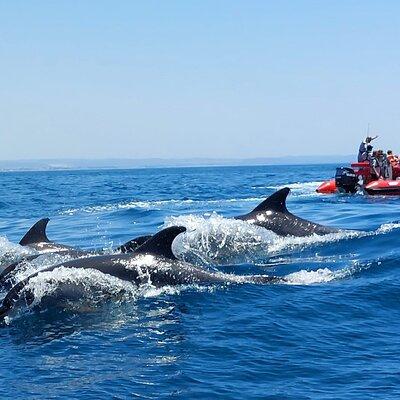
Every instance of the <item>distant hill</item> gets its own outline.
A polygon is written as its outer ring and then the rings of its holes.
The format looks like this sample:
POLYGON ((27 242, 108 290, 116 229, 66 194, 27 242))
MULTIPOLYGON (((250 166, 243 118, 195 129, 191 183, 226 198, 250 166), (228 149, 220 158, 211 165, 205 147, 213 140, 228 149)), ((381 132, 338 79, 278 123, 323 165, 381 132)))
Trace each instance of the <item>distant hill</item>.
POLYGON ((240 159, 195 158, 181 159, 163 159, 159 158, 145 159, 93 159, 89 160, 81 159, 67 159, 19 160, 6 160, 0 161, 0 171, 38 171, 61 170, 98 169, 121 169, 144 168, 181 167, 210 166, 229 166, 262 165, 285 165, 308 164, 323 164, 332 163, 339 164, 354 161, 354 156, 301 156, 271 157, 240 159))

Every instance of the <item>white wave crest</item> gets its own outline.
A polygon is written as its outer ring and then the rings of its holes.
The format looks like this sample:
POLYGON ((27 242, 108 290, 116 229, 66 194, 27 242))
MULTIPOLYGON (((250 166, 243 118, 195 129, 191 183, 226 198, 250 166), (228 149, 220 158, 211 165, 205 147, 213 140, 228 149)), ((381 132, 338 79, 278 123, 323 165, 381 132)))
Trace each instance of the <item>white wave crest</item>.
MULTIPOLYGON (((223 207, 232 203, 249 203, 260 202, 270 195, 266 193, 265 196, 259 197, 236 198, 224 199, 197 200, 189 199, 175 199, 163 200, 143 201, 139 200, 135 201, 128 201, 117 203, 112 203, 101 205, 97 205, 75 208, 71 208, 61 211, 59 215, 73 215, 81 213, 93 214, 107 212, 111 212, 120 210, 139 209, 149 210, 169 208, 173 206, 176 208, 184 208, 190 205, 194 205, 198 207, 203 207, 205 208, 209 206, 210 210, 214 207, 223 207)), ((320 195, 316 192, 316 188, 324 182, 317 181, 312 182, 296 182, 283 185, 263 186, 252 187, 255 189, 259 189, 278 190, 284 187, 289 187, 295 196, 301 196, 320 195)))
POLYGON ((313 181, 311 182, 297 182, 280 185, 261 186, 255 187, 258 189, 263 188, 271 190, 278 190, 286 187, 290 188, 293 195, 301 197, 306 196, 314 196, 320 195, 315 190, 324 182, 320 181, 313 181))
POLYGON ((384 234, 400 228, 400 223, 384 223, 386 224, 382 224, 376 231, 376 234, 384 234))
MULTIPOLYGON (((316 270, 302 270, 289 274, 285 276, 286 284, 291 285, 307 285, 327 283, 332 281, 336 281, 349 278, 353 276, 357 272, 369 269, 373 263, 369 263, 362 265, 357 261, 353 261, 350 265, 338 270, 333 270, 327 267, 316 270)), ((379 261, 377 265, 380 265, 379 261)))
POLYGON ((331 281, 335 279, 335 272, 334 272, 328 268, 324 268, 313 271, 302 270, 289 274, 285 277, 286 281, 286 284, 293 285, 306 285, 322 283, 326 283, 331 281))
POLYGON ((149 210, 156 209, 170 208, 171 205, 177 208, 183 208, 193 204, 197 206, 204 207, 210 206, 210 209, 215 206, 222 207, 227 204, 232 203, 255 202, 259 202, 265 199, 265 197, 236 198, 213 200, 194 200, 190 199, 178 200, 174 199, 168 200, 142 201, 134 201, 91 206, 76 208, 71 208, 60 212, 60 215, 74 215, 80 213, 85 213, 92 214, 106 212, 111 212, 120 210, 139 209, 149 210))
POLYGON ((305 237, 292 237, 294 236, 282 237, 278 236, 274 242, 269 248, 270 255, 275 255, 280 253, 283 251, 291 251, 298 250, 309 247, 314 245, 318 245, 331 243, 349 239, 356 238, 369 235, 367 232, 357 231, 348 231, 344 230, 339 232, 323 235, 319 235, 315 234, 305 237))

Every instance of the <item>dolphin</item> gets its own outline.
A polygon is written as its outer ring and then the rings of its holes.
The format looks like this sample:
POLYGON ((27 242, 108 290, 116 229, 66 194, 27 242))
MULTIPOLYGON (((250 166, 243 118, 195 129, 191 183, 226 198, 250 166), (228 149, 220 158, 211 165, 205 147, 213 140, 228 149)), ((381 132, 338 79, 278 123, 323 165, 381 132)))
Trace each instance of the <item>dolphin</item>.
POLYGON ((235 219, 242 220, 247 222, 270 230, 280 236, 285 236, 306 237, 314 234, 323 235, 339 232, 340 230, 314 223, 296 216, 289 212, 286 206, 286 200, 291 188, 286 187, 277 191, 270 196, 249 213, 247 214, 235 217, 235 219))
MULTIPOLYGON (((20 241, 19 244, 22 246, 27 247, 37 252, 36 254, 26 256, 7 266, 0 272, 0 287, 4 286, 5 282, 9 279, 11 273, 27 262, 33 261, 35 259, 44 254, 65 254, 72 258, 84 257, 102 253, 103 249, 97 249, 90 251, 85 250, 61 244, 56 243, 48 239, 46 232, 46 228, 50 219, 48 218, 43 218, 35 223, 28 231, 20 241)), ((137 237, 114 249, 114 252, 121 253, 128 253, 133 251, 151 237, 151 235, 137 237)))
MULTIPOLYGON (((4 318, 20 300, 25 300, 26 304, 31 305, 34 299, 34 294, 30 283, 36 278, 45 273, 54 272, 55 279, 57 275, 57 270, 61 268, 73 269, 82 269, 93 270, 139 285, 149 283, 157 287, 168 285, 181 285, 190 284, 207 285, 219 283, 238 284, 248 283, 263 284, 285 282, 284 278, 266 275, 238 275, 216 272, 212 272, 177 259, 172 250, 172 243, 177 236, 186 231, 186 227, 174 226, 160 231, 139 247, 132 253, 93 256, 74 260, 55 265, 37 272, 17 283, 6 295, 0 307, 0 318, 4 318)), ((71 285, 69 289, 71 297, 74 297, 74 289, 71 285)))

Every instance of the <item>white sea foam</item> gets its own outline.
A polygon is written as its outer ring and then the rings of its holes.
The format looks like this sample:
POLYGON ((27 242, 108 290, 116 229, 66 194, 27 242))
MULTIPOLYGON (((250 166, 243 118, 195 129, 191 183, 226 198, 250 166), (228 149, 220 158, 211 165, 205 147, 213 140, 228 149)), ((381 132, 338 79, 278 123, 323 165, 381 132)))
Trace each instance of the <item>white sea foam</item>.
POLYGON ((400 223, 386 223, 382 225, 376 230, 376 234, 384 234, 400 228, 400 223))
POLYGON ((307 237, 281 237, 270 231, 244 221, 224 218, 218 214, 214 213, 209 216, 188 215, 175 217, 167 217, 164 226, 181 225, 187 227, 187 233, 178 237, 173 249, 178 256, 192 262, 212 264, 231 264, 249 262, 255 262, 261 259, 277 255, 283 252, 299 250, 312 246, 369 235, 368 233, 356 231, 342 231, 322 236, 314 235, 307 237))
POLYGON ((312 270, 310 271, 306 270, 302 270, 289 274, 285 278, 287 284, 296 285, 306 285, 322 283, 326 283, 336 279, 335 272, 328 268, 322 268, 324 269, 312 270))
POLYGON ((108 294, 112 294, 116 296, 122 294, 130 298, 134 297, 138 294, 137 286, 129 282, 124 281, 110 275, 102 273, 93 269, 88 269, 76 268, 72 269, 61 266, 51 271, 44 271, 29 280, 26 289, 32 292, 34 296, 34 301, 31 305, 37 305, 42 299, 44 295, 48 296, 53 294, 59 288, 61 284, 75 285, 81 287, 85 293, 90 294, 95 287, 96 297, 90 299, 97 302, 98 298, 99 290, 108 294))
POLYGON ((27 255, 34 254, 34 251, 30 250, 30 249, 11 242, 4 236, 0 236, 0 265, 9 264, 22 257, 27 255))
MULTIPOLYGON (((154 201, 129 201, 99 205, 88 206, 76 208, 70 208, 60 212, 61 215, 73 215, 81 213, 93 214, 107 212, 111 212, 120 210, 139 209, 149 210, 169 208, 172 206, 179 209, 192 205, 199 207, 209 207, 211 211, 213 206, 223 207, 232 203, 248 203, 261 202, 272 193, 266 193, 265 196, 259 197, 254 197, 240 198, 200 200, 186 199, 152 200, 154 201)), ((284 185, 262 186, 253 187, 253 189, 260 189, 277 190, 288 186, 292 191, 293 195, 298 196, 304 196, 317 195, 316 188, 323 182, 317 181, 313 182, 297 182, 284 185)))
POLYGON ((15 283, 22 280, 26 278, 34 273, 47 268, 51 266, 60 264, 64 262, 70 261, 71 259, 77 257, 71 257, 68 253, 64 254, 50 253, 45 254, 41 255, 35 259, 30 261, 21 261, 21 264, 9 275, 15 283))
POLYGON ((250 262, 254 260, 256 256, 274 243, 278 238, 276 234, 263 228, 238 220, 225 218, 213 212, 210 216, 189 215, 174 217, 168 217, 165 222, 164 227, 176 225, 181 225, 186 227, 187 231, 184 235, 180 235, 174 243, 174 252, 181 258, 195 263, 218 264, 233 264, 246 261, 250 262))
POLYGON ((194 200, 190 199, 180 200, 173 199, 169 200, 141 201, 135 201, 89 206, 77 208, 70 208, 59 213, 62 215, 74 215, 80 213, 85 213, 92 214, 106 212, 111 212, 120 210, 139 209, 147 210, 169 208, 173 206, 176 208, 183 208, 193 204, 199 207, 205 207, 210 206, 210 210, 214 206, 222 207, 226 204, 232 203, 255 202, 260 202, 268 196, 264 197, 237 198, 214 200, 194 200))
POLYGON ((314 234, 307 237, 279 236, 264 228, 253 225, 245 221, 224 218, 216 213, 209 215, 188 215, 168 217, 165 221, 164 227, 179 225, 187 227, 187 231, 184 235, 180 235, 174 243, 174 252, 180 257, 191 262, 213 264, 235 264, 247 262, 251 263, 284 253, 298 251, 314 246, 318 246, 356 238, 385 234, 400 228, 400 223, 390 223, 381 225, 378 229, 369 232, 361 231, 344 230, 326 235, 318 235, 314 234))
POLYGON ((338 270, 333 270, 327 267, 314 270, 302 270, 289 274, 285 276, 286 282, 284 283, 291 285, 305 285, 320 284, 349 278, 359 271, 364 269, 368 269, 371 265, 371 262, 361 266, 358 262, 354 261, 350 265, 338 270))
POLYGON ((293 195, 301 197, 306 196, 314 196, 320 195, 315 190, 324 182, 320 181, 314 181, 310 182, 298 182, 290 183, 282 185, 275 185, 261 186, 253 187, 253 189, 263 189, 263 188, 271 190, 278 190, 284 187, 289 187, 293 195))

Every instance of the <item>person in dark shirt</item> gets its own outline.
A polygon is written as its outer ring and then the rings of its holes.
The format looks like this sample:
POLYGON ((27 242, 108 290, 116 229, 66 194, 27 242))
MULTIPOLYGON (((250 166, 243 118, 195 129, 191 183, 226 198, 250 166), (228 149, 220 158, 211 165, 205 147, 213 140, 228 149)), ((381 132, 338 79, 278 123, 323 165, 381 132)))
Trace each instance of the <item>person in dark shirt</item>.
POLYGON ((372 169, 372 174, 375 175, 376 179, 391 179, 391 169, 389 169, 388 162, 386 156, 383 152, 382 150, 377 150, 377 151, 373 153, 373 157, 371 165, 372 169))
POLYGON ((358 160, 358 162, 371 162, 372 160, 372 154, 371 154, 373 146, 369 144, 366 148, 366 151, 362 153, 358 160))
POLYGON ((378 151, 373 151, 372 155, 371 166, 371 174, 373 179, 379 179, 381 176, 381 170, 380 166, 379 159, 378 151))
POLYGON ((367 151, 367 147, 369 144, 379 136, 377 135, 373 137, 367 136, 366 138, 360 145, 358 155, 358 162, 361 162, 362 154, 366 152, 367 151))

